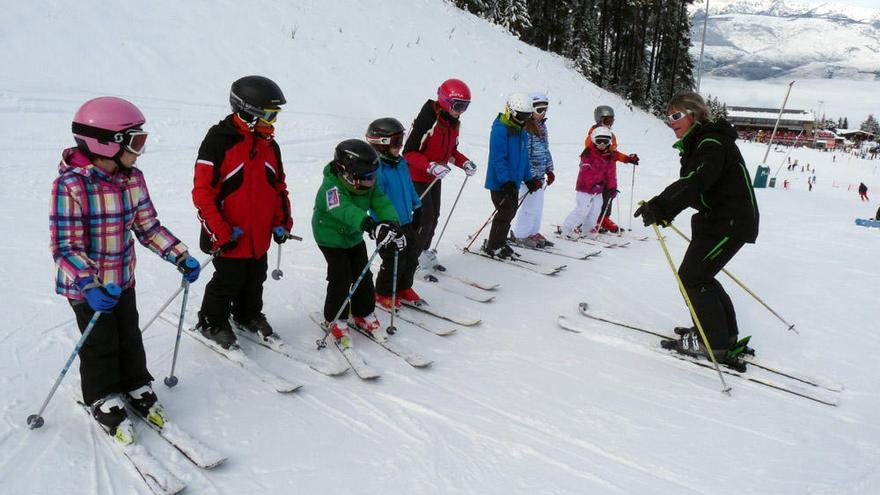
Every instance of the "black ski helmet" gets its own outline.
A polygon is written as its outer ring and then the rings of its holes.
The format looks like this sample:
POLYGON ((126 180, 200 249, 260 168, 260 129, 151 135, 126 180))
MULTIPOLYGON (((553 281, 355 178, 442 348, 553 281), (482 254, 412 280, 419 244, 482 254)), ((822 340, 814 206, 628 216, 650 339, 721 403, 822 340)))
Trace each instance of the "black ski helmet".
POLYGON ((261 117, 270 124, 274 122, 274 116, 281 105, 285 104, 286 100, 280 87, 272 80, 262 76, 253 75, 243 77, 233 82, 230 91, 230 104, 233 112, 253 117, 252 122, 261 117))
POLYGON ((396 162, 399 157, 391 157, 388 150, 392 147, 402 147, 405 129, 401 123, 395 118, 387 117, 374 120, 368 127, 366 133, 366 140, 379 152, 382 157, 396 162))
POLYGON ((359 179, 375 173, 379 166, 379 157, 375 149, 368 143, 359 139, 348 139, 341 142, 336 146, 335 153, 335 166, 337 173, 351 179, 359 179))
POLYGON ((605 117, 609 117, 614 118, 614 111, 612 107, 605 105, 600 105, 595 108, 594 113, 594 119, 597 124, 602 125, 602 119, 605 117))

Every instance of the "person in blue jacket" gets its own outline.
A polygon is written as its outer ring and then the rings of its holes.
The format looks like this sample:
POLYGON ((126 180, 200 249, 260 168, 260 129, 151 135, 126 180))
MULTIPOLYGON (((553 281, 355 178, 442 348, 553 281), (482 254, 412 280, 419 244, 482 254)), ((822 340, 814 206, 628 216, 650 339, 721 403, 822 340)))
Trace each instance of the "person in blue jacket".
POLYGON ((532 176, 528 152, 527 126, 534 130, 532 98, 526 93, 513 93, 508 98, 504 114, 499 114, 493 123, 490 135, 490 147, 485 188, 490 191, 491 199, 497 210, 492 222, 489 237, 483 245, 482 250, 490 256, 505 259, 510 258, 516 254, 507 243, 509 229, 519 204, 518 191, 521 184, 525 183, 530 193, 542 188, 542 178, 532 176))
MULTIPOLYGON (((406 161, 401 155, 405 130, 402 124, 396 119, 388 117, 375 120, 367 127, 366 138, 379 155, 378 186, 392 202, 399 218, 399 224, 406 238, 406 247, 398 255, 397 280, 395 306, 400 308, 401 300, 410 303, 418 303, 422 299, 413 289, 414 274, 418 266, 418 258, 421 250, 416 238, 420 225, 422 204, 412 181, 406 161)), ((384 249, 379 252, 382 262, 376 279, 375 290, 376 303, 387 309, 391 309, 394 274, 394 249, 384 249)))

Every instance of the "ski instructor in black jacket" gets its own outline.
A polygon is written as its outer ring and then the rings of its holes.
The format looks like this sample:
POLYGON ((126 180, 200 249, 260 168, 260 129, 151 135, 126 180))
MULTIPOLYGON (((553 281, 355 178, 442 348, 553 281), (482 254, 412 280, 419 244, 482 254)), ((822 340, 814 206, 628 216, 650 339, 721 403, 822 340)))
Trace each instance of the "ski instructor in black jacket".
MULTIPOLYGON (((638 209, 634 215, 643 219, 645 225, 667 225, 684 209, 691 207, 698 211, 691 218, 692 238, 678 272, 715 355, 720 363, 731 363, 745 348, 744 342, 738 346, 738 331, 733 303, 715 276, 746 243, 755 243, 758 234, 759 214, 750 176, 735 141, 737 134, 728 122, 720 118, 710 120, 709 110, 701 96, 693 91, 675 95, 668 104, 666 122, 679 140, 673 146, 680 151, 680 178, 638 209)), ((708 356, 698 331, 694 327, 675 329, 681 336, 681 340, 668 342, 663 346, 687 355, 708 356)))

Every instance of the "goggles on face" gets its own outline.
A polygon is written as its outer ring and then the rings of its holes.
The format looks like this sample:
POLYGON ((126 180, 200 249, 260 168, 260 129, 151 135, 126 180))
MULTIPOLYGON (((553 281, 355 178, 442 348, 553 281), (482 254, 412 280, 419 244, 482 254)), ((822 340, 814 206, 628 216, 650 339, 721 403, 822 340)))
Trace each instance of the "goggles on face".
POLYGON ((610 145, 612 141, 610 138, 604 137, 598 137, 593 140, 594 144, 598 146, 606 146, 610 145))
POLYGON ((114 143, 119 145, 123 149, 139 156, 144 152, 146 142, 148 133, 139 128, 134 128, 118 131, 113 131, 102 129, 79 123, 72 123, 72 129, 73 133, 93 138, 102 143, 114 143))
POLYGON ((691 113, 691 111, 679 111, 669 115, 667 115, 666 120, 667 124, 679 121, 691 113))
POLYGON ((511 111, 511 117, 518 122, 524 122, 532 117, 532 112, 515 111, 511 111))
POLYGON ((454 112, 462 113, 466 111, 470 103, 470 100, 456 99, 447 99, 446 102, 451 110, 456 111, 454 112))
POLYGON ((140 129, 130 129, 117 134, 117 136, 121 135, 118 142, 122 148, 138 156, 144 153, 148 133, 140 129))
POLYGON ((270 125, 274 124, 277 120, 278 114, 281 110, 280 108, 270 108, 266 109, 253 109, 257 112, 253 115, 264 123, 270 125))
POLYGON ((534 107, 534 112, 539 114, 543 114, 547 111, 548 105, 544 104, 542 105, 538 105, 534 107))
POLYGON ((367 141, 372 144, 381 145, 386 145, 392 148, 401 147, 404 141, 404 135, 405 134, 401 133, 390 136, 372 136, 367 138, 367 141))

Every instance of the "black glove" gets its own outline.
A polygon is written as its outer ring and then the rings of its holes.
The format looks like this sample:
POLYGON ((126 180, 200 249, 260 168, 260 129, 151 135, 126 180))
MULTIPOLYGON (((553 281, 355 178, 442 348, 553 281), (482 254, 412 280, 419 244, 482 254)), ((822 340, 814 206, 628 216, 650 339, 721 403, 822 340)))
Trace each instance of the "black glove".
POLYGON ((539 189, 543 186, 543 182, 541 178, 537 177, 534 177, 524 182, 527 188, 529 193, 533 193, 539 189))
POLYGON ((629 154, 624 161, 626 163, 637 165, 639 164, 639 158, 637 154, 629 154))
MULTIPOLYGON (((372 238, 376 240, 377 246, 383 247, 391 243, 395 243, 399 237, 404 237, 402 232, 397 224, 389 221, 382 221, 378 223, 375 223, 370 234, 372 238)), ((402 244, 405 246, 405 239, 402 244)))
POLYGON ((669 223, 663 218, 663 214, 654 202, 654 200, 642 204, 634 213, 634 217, 641 217, 645 226, 649 226, 653 224, 657 224, 665 227, 669 223))
POLYGON ((279 244, 283 244, 290 236, 289 232, 282 226, 278 226, 273 229, 272 234, 275 242, 279 244))
POLYGON ((605 189, 603 192, 603 200, 607 201, 608 200, 616 198, 620 191, 616 189, 605 189))
POLYGON ((414 230, 418 230, 421 225, 422 209, 423 208, 419 207, 412 211, 412 218, 411 225, 414 230))
POLYGON ((503 184, 501 188, 502 192, 509 195, 518 195, 518 188, 516 184, 512 181, 508 181, 503 184))

